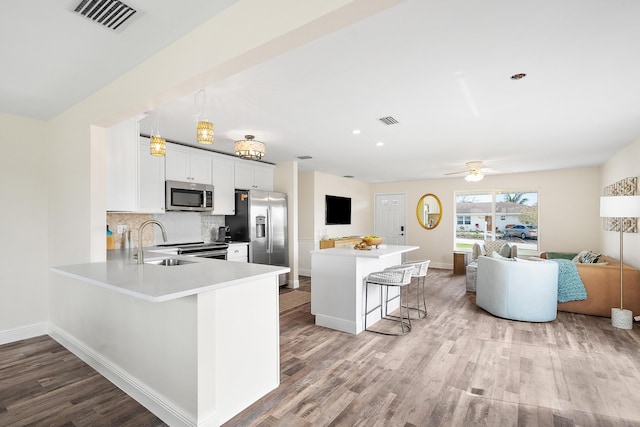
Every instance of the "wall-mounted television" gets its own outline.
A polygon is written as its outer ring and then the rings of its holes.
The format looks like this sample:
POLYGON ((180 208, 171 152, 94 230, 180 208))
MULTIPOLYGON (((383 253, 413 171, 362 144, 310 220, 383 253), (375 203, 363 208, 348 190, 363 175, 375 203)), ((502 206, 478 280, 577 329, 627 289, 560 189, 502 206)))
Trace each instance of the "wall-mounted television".
POLYGON ((325 225, 351 224, 351 198, 338 196, 326 195, 325 212, 325 225))

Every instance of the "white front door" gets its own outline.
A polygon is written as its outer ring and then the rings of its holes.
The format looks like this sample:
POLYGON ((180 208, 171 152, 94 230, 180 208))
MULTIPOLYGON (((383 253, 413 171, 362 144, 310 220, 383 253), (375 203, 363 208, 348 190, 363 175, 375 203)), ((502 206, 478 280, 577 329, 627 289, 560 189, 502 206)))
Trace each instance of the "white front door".
POLYGON ((391 194, 379 194, 375 195, 375 222, 374 226, 375 234, 385 238, 385 243, 392 245, 406 245, 405 234, 406 227, 405 222, 405 193, 393 193, 391 194))

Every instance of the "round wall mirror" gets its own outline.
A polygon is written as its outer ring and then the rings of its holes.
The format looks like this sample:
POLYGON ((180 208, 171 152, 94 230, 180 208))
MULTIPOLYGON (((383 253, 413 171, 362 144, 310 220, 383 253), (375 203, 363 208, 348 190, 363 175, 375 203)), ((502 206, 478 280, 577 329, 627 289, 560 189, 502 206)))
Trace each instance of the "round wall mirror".
POLYGON ((434 229, 439 223, 442 216, 442 206, 440 200, 435 194, 427 193, 420 198, 416 210, 417 218, 421 226, 426 229, 434 229))

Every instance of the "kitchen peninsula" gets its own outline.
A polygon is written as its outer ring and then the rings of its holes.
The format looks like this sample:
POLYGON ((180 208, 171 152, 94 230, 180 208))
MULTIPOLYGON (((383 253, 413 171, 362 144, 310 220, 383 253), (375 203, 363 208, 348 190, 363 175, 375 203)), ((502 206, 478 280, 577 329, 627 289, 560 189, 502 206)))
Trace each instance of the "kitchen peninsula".
POLYGON ((77 280, 72 281, 52 279, 58 290, 59 300, 53 305, 56 322, 51 335, 170 425, 189 426, 219 425, 279 385, 279 348, 278 275, 288 272, 290 268, 145 252, 145 264, 137 264, 130 251, 110 251, 108 261, 52 268, 54 272, 77 280), (155 263, 169 257, 181 265, 166 266, 155 263))
MULTIPOLYGON (((383 245, 369 250, 357 250, 350 246, 327 249, 317 250, 311 252, 312 271, 311 276, 311 311, 315 316, 315 321, 317 325, 355 334, 362 332, 364 328, 365 279, 368 274, 402 263, 402 254, 419 249, 417 246, 383 245)), ((369 308, 374 307, 379 303, 379 294, 375 285, 370 285, 369 300, 369 308)), ((381 319, 378 311, 373 311, 367 319, 367 323, 372 324, 381 319)), ((389 304, 389 311, 398 308, 398 298, 389 304)))

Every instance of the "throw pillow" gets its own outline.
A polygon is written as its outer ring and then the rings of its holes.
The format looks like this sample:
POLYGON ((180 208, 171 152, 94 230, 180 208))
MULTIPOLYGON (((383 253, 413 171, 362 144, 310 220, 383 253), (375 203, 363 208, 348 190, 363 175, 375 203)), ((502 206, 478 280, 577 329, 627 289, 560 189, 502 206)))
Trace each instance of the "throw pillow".
POLYGON ((499 251, 501 247, 504 243, 503 241, 495 241, 485 240, 484 247, 485 245, 485 253, 488 257, 489 256, 494 252, 499 251))
POLYGON ((508 243, 504 243, 500 248, 498 251, 499 254, 504 257, 509 258, 511 257, 511 245, 508 243))
POLYGON ((572 261, 575 263, 597 263, 598 260, 600 256, 600 254, 595 253, 591 251, 585 250, 583 250, 574 257, 572 261))

